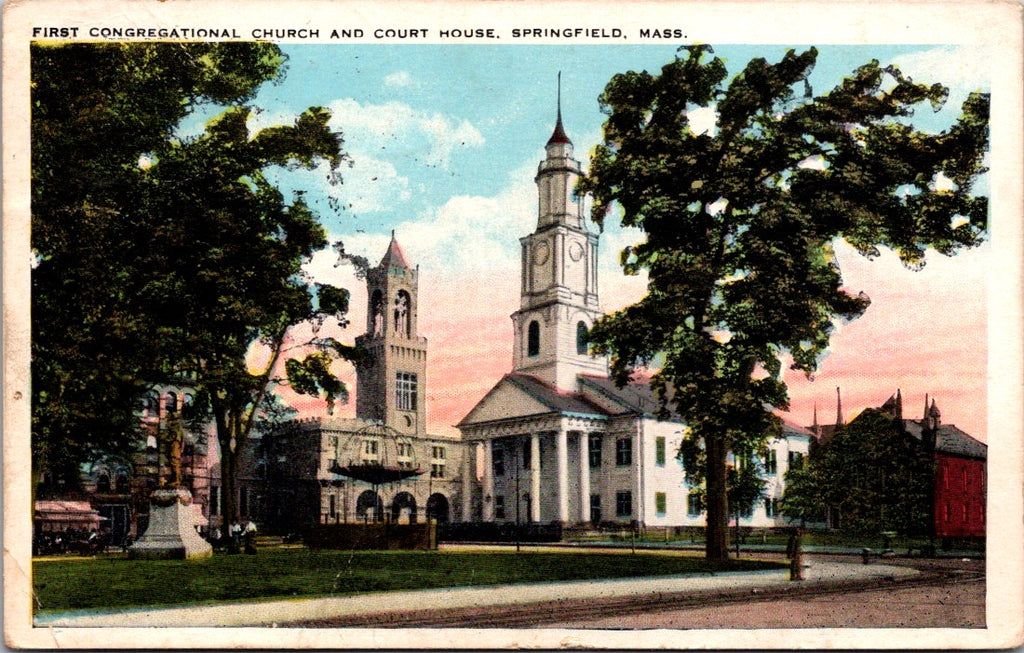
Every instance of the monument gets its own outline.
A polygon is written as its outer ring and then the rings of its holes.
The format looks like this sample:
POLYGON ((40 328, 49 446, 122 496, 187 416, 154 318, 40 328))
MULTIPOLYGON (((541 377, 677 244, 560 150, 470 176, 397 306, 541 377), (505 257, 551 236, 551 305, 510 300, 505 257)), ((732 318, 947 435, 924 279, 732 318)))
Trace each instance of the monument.
POLYGON ((169 469, 168 476, 161 475, 161 486, 153 492, 150 498, 150 519, 145 533, 129 549, 129 557, 143 559, 200 559, 212 556, 212 546, 201 537, 194 527, 194 513, 191 506, 192 496, 188 489, 182 486, 181 454, 184 437, 181 416, 168 420, 159 442, 161 451, 166 448, 169 469))

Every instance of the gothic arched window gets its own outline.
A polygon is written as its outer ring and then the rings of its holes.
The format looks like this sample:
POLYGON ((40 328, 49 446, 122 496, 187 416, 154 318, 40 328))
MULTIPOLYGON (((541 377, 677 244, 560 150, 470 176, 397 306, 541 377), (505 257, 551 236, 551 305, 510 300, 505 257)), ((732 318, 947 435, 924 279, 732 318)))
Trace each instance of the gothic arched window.
POLYGON ((588 329, 586 323, 582 321, 579 321, 576 327, 576 351, 578 355, 588 355, 588 343, 587 339, 588 333, 588 329))
POLYGON ((168 414, 175 413, 178 407, 178 399, 176 393, 170 392, 166 395, 165 402, 165 409, 168 414))
POLYGON ((373 292, 371 301, 372 331, 372 335, 377 336, 383 334, 385 317, 385 309, 383 295, 381 291, 378 289, 373 292))
POLYGON ((111 489, 111 484, 109 475, 105 473, 100 474, 97 480, 97 486, 96 491, 99 493, 110 493, 111 489))
POLYGON ((411 333, 410 324, 411 300, 409 295, 405 290, 401 290, 396 294, 394 314, 394 330, 398 333, 410 337, 411 333))
POLYGON ((527 355, 532 357, 534 356, 538 356, 540 351, 540 327, 538 321, 531 321, 528 326, 527 341, 527 355))

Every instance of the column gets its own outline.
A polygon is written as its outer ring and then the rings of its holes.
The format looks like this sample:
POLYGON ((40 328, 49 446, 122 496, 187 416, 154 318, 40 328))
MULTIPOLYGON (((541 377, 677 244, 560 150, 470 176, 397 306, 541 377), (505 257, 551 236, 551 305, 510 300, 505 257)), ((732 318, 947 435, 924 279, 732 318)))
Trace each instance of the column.
POLYGON ((563 428, 559 428, 556 437, 556 462, 557 484, 557 504, 558 508, 557 519, 563 523, 568 523, 569 519, 568 500, 568 471, 567 448, 567 433, 563 428))
POLYGON ((588 523, 590 519, 590 493, 589 450, 589 434, 585 432, 580 432, 579 436, 580 464, 580 474, 579 478, 580 496, 580 523, 588 523))
POLYGON ((476 442, 470 442, 464 451, 463 471, 462 504, 462 522, 470 522, 472 519, 472 489, 475 484, 475 474, 477 446, 476 442))
POLYGON ((530 500, 530 511, 533 522, 541 522, 541 495, 540 450, 540 434, 535 432, 530 437, 530 477, 531 481, 530 500))
POLYGON ((495 502, 494 493, 493 460, 493 440, 488 438, 484 440, 483 491, 483 521, 488 522, 494 521, 494 506, 495 502))

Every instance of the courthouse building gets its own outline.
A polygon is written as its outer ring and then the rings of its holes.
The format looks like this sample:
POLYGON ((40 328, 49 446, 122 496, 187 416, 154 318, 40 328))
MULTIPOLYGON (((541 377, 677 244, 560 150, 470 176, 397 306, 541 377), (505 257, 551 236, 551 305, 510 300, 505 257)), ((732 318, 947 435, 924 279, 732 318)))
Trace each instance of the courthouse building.
MULTIPOLYGON (((686 427, 680 420, 656 418, 659 403, 647 383, 637 382, 619 389, 608 377, 607 359, 589 354, 585 336, 601 314, 598 292, 598 235, 588 228, 574 188, 582 170, 563 127, 560 110, 536 177, 539 213, 535 231, 521 239, 521 303, 512 316, 514 328, 513 367, 458 424, 465 442, 482 457, 482 489, 478 515, 470 499, 476 480, 476 466, 465 466, 461 520, 531 523, 637 523, 649 526, 703 526, 705 514, 675 455, 686 427)), ((783 437, 770 443, 769 452, 762 464, 767 474, 766 500, 741 518, 742 525, 769 526, 786 523, 778 513, 784 473, 807 454, 812 434, 806 429, 786 423, 783 437)))
POLYGON ((367 361, 357 366, 356 418, 317 417, 292 421, 252 441, 244 469, 239 512, 257 517, 269 531, 295 532, 312 522, 361 522, 389 520, 402 523, 417 523, 431 518, 443 523, 461 514, 461 488, 464 447, 458 439, 426 434, 427 339, 417 332, 419 269, 411 266, 393 234, 388 250, 377 267, 367 271, 368 309, 366 332, 356 338, 356 344, 370 355, 367 361))

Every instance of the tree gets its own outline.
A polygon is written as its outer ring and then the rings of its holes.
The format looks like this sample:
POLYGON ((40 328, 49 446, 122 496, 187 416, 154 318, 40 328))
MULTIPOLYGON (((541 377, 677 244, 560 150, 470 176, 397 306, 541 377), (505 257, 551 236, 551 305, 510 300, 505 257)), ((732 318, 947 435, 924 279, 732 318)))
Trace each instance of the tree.
POLYGON ((721 562, 728 558, 727 452, 754 450, 781 431, 773 409, 787 409, 789 397, 781 377, 782 357, 789 356, 793 368, 811 374, 825 353, 836 319, 854 319, 867 309, 869 298, 845 293, 831 244, 841 238, 869 257, 882 246, 894 249, 908 268, 920 267, 929 246, 945 254, 980 243, 987 226, 987 199, 972 194, 972 182, 981 171, 988 138, 988 95, 972 93, 955 125, 936 135, 917 130, 907 121, 918 105, 942 106, 947 89, 915 83, 894 68, 871 61, 824 95, 814 96, 807 81, 818 51, 788 52, 777 64, 756 58, 730 80, 724 63, 706 46, 688 46, 657 75, 634 71, 613 76, 599 100, 607 116, 602 143, 595 148, 590 171, 577 190, 594 194, 592 217, 601 226, 614 202, 621 206, 623 225, 642 229, 647 239, 622 251, 621 261, 626 274, 648 273, 647 294, 638 302, 599 321, 589 334, 595 353, 612 354, 612 375, 624 385, 635 367, 659 363, 651 385, 689 423, 687 438, 702 448, 707 489, 707 558, 721 562), (688 115, 696 109, 714 109, 718 121, 712 133, 693 133, 688 115))
POLYGON ((168 375, 188 378, 196 389, 195 411, 213 420, 221 447, 225 518, 238 518, 234 494, 238 457, 275 383, 288 382, 278 376, 278 364, 299 350, 306 357, 285 363, 296 391, 324 394, 329 402, 346 398, 346 388, 328 369, 334 356, 354 356, 353 349, 328 338, 292 343, 288 329, 304 320, 345 319, 349 294, 342 289, 319 287, 315 294, 300 265, 326 243, 324 231, 300 197, 288 203, 263 173, 270 166, 311 166, 326 159, 334 172, 345 159, 340 135, 329 130, 327 110, 309 108, 290 126, 269 127, 250 135, 247 102, 261 84, 276 77, 283 59, 277 46, 266 44, 114 44, 38 47, 34 55, 33 171, 33 245, 38 261, 33 280, 34 412, 41 465, 66 452, 66 443, 82 445, 67 458, 71 462, 133 436, 131 408, 147 381, 168 375), (174 132, 180 121, 200 102, 227 105, 197 138, 177 139, 174 132), (252 349, 262 347, 267 356, 251 370, 252 349))
POLYGON ((152 192, 146 195, 147 212, 171 217, 157 228, 154 250, 159 260, 150 260, 149 282, 142 290, 151 313, 158 316, 162 358, 195 375, 197 405, 207 410, 216 427, 221 459, 222 503, 224 519, 239 519, 236 500, 239 458, 275 384, 290 382, 299 393, 323 394, 330 403, 347 398, 347 388, 329 369, 335 357, 355 359, 355 350, 328 337, 296 342, 292 330, 297 324, 331 318, 344 324, 349 298, 347 291, 319 285, 314 293, 300 266, 327 243, 323 228, 300 198, 288 204, 262 173, 270 165, 312 165, 321 157, 336 166, 344 160, 338 135, 329 131, 327 110, 309 109, 291 127, 275 127, 249 134, 249 109, 233 107, 210 122, 203 136, 167 150, 147 171, 153 176, 152 192), (278 372, 284 362, 286 377, 278 372), (291 357, 298 350, 304 357, 291 357))
POLYGON ((149 182, 139 163, 173 145, 173 130, 197 105, 238 103, 250 99, 260 85, 275 78, 284 59, 277 47, 264 43, 213 43, 169 44, 133 43, 49 45, 34 43, 31 48, 31 169, 31 243, 35 260, 32 276, 32 475, 48 470, 72 484, 77 483, 79 464, 105 452, 128 453, 137 435, 134 408, 149 382, 161 380, 166 370, 155 350, 157 328, 140 295, 159 213, 150 216, 137 209, 149 182))
POLYGON ((848 425, 837 430, 829 441, 817 449, 805 469, 788 474, 783 510, 786 514, 798 517, 829 514, 842 531, 860 535, 876 535, 890 530, 904 536, 927 533, 930 513, 930 491, 933 475, 932 459, 926 444, 907 433, 900 422, 890 415, 875 409, 867 409, 848 425))

